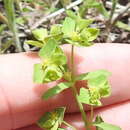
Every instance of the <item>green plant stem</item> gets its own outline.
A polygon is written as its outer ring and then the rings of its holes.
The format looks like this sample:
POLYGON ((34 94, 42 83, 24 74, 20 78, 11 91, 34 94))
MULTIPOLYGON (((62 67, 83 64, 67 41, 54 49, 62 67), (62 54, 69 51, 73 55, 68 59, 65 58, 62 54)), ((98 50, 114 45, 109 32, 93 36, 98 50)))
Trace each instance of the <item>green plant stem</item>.
POLYGON ((109 35, 113 26, 112 23, 113 16, 115 12, 116 7, 118 0, 112 0, 112 8, 110 13, 109 20, 107 22, 106 27, 107 35, 106 42, 110 42, 109 35))
MULTIPOLYGON (((74 84, 72 87, 72 89, 73 93, 76 99, 76 101, 82 116, 82 118, 84 122, 86 130, 91 130, 89 128, 89 124, 87 120, 87 117, 82 104, 79 100, 78 97, 78 93, 76 88, 74 84)), ((72 77, 72 81, 75 85, 74 77, 75 79, 74 68, 74 47, 72 44, 71 51, 71 67, 72 77)))
POLYGON ((91 106, 90 119, 90 120, 91 125, 93 120, 94 114, 94 110, 93 106, 91 106))
POLYGON ((65 121, 61 122, 63 123, 67 126, 71 128, 73 129, 71 130, 76 130, 76 128, 75 128, 71 125, 65 121))
POLYGON ((116 7, 118 0, 112 0, 112 9, 110 14, 109 21, 111 22, 114 14, 115 12, 116 7))
POLYGON ((13 34, 13 38, 15 42, 16 48, 18 52, 22 52, 22 49, 20 41, 18 35, 16 24, 15 15, 14 4, 14 0, 4 0, 4 5, 6 12, 7 17, 9 25, 9 27, 13 34))

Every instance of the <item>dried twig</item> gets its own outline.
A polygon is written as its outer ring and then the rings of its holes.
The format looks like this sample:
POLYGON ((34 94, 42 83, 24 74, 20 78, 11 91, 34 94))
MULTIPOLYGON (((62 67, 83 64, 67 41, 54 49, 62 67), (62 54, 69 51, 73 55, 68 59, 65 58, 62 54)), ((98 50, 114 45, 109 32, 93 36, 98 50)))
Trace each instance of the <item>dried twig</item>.
POLYGON ((113 21, 112 26, 114 26, 117 22, 120 18, 121 20, 121 18, 130 8, 130 3, 128 4, 127 4, 126 8, 121 11, 118 15, 113 21))
POLYGON ((74 2, 67 6, 65 10, 65 8, 63 8, 47 16, 42 18, 33 25, 32 24, 31 30, 35 29, 36 28, 42 24, 43 23, 56 16, 63 13, 63 11, 64 13, 66 9, 69 9, 78 5, 82 3, 84 1, 82 0, 78 0, 74 2))

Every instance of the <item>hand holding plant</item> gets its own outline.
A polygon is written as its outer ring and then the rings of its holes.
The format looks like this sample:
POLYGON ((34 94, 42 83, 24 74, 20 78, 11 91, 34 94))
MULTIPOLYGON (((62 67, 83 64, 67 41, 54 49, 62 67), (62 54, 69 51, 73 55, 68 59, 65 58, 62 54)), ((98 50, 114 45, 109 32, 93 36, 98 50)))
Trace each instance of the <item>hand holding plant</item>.
MULTIPOLYGON (((73 126, 77 129, 84 130, 84 125, 73 95, 71 91, 71 88, 46 101, 42 101, 41 97, 48 89, 58 84, 59 80, 48 84, 34 84, 32 80, 33 65, 40 62, 39 57, 38 59, 37 53, 27 52, 29 53, 24 53, 9 55, 0 55, 0 73, 1 71, 0 80, 0 88, 4 90, 5 94, 3 91, 0 91, 0 96, 4 97, 4 93, 8 98, 8 100, 11 105, 13 119, 9 118, 10 117, 9 108, 3 105, 6 104, 6 100, 3 98, 0 98, 1 103, 0 118, 1 122, 0 123, 0 129, 11 129, 22 128, 20 130, 40 130, 42 129, 35 126, 29 126, 34 123, 46 112, 48 112, 58 107, 66 106, 66 111, 64 120, 73 126), (11 124, 12 121, 15 121, 13 127, 11 124)), ((99 114, 103 118, 105 122, 108 122, 112 124, 118 125, 124 130, 130 129, 129 123, 130 103, 129 99, 130 97, 129 93, 130 87, 130 82, 129 78, 130 72, 128 68, 130 64, 129 60, 130 56, 130 46, 126 44, 122 45, 123 44, 98 44, 87 48, 75 47, 75 75, 79 75, 83 73, 90 72, 93 70, 105 69, 110 71, 112 73, 110 79, 110 83, 112 86, 112 95, 108 98, 104 98, 102 101, 103 106, 100 108, 94 110, 94 117, 99 114)), ((70 45, 63 45, 62 48, 67 56, 68 58, 69 66, 70 68, 70 58, 69 60, 71 49, 70 45)), ((80 82, 75 84, 78 90, 80 86, 85 86, 85 82, 80 82)), ((84 109, 89 115, 89 108, 85 104, 84 109)), ((67 126, 62 125, 62 127, 68 129, 67 126)), ((90 115, 86 116, 90 117, 90 115)))
MULTIPOLYGON (((72 11, 68 11, 67 13, 69 17, 66 17, 62 25, 54 25, 49 32, 45 29, 34 30, 33 33, 35 37, 38 41, 27 41, 27 43, 35 45, 41 48, 39 52, 39 56, 41 57, 42 62, 39 64, 35 64, 34 68, 34 72, 33 79, 35 83, 47 83, 58 80, 62 78, 66 80, 51 88, 43 94, 42 99, 46 100, 69 88, 71 88, 82 116, 86 130, 90 130, 91 128, 95 126, 97 130, 99 129, 108 130, 106 129, 120 130, 120 128, 116 126, 109 124, 105 123, 100 116, 97 116, 95 121, 93 121, 94 115, 94 109, 93 111, 94 106, 101 106, 102 104, 100 100, 102 98, 110 96, 111 91, 110 90, 110 85, 107 79, 110 73, 105 70, 99 70, 94 72, 90 72, 79 75, 75 75, 74 56, 74 46, 82 46, 86 47, 92 45, 92 41, 96 39, 99 33, 99 30, 95 28, 90 28, 89 25, 94 21, 89 19, 90 20, 83 19, 78 15, 76 16, 72 11), (59 45, 64 42, 71 44, 71 66, 70 69, 67 65, 67 59, 59 45), (81 86, 79 93, 75 85, 77 81, 81 81, 86 80, 87 88, 81 86), (89 118, 87 117, 82 104, 87 104, 91 106, 91 114, 89 118)), ((59 128, 63 122, 65 125, 69 125, 64 120, 65 107, 55 108, 52 112, 47 112, 38 122, 39 126, 47 130, 59 130, 64 128, 59 128)), ((74 130, 73 126, 71 126, 74 130)))

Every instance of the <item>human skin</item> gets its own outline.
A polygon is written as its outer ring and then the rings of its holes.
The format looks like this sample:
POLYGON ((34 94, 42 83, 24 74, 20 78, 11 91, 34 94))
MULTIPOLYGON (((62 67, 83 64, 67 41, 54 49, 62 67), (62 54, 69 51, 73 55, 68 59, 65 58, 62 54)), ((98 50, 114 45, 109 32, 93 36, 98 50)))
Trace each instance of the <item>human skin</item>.
MULTIPOLYGON (((33 65, 40 62, 39 58, 38 58, 36 53, 22 53, 18 54, 0 55, 0 100, 1 104, 0 109, 0 130, 8 130, 13 129, 20 128, 20 130, 40 130, 35 126, 31 126, 27 128, 22 128, 21 127, 27 126, 32 124, 38 120, 43 113, 52 109, 59 106, 67 106, 67 112, 66 119, 77 127, 81 130, 83 129, 83 123, 80 123, 81 124, 80 128, 78 125, 81 119, 78 114, 73 115, 69 113, 79 112, 76 104, 72 94, 70 90, 67 90, 57 96, 53 98, 48 101, 41 100, 41 96, 48 88, 53 86, 57 84, 57 82, 41 85, 34 84, 32 80, 33 69, 33 65)), ((127 115, 130 115, 130 100, 129 102, 130 96, 129 92, 130 90, 130 68, 129 70, 130 62, 130 45, 124 44, 98 44, 91 47, 85 48, 75 48, 75 73, 79 74, 99 69, 106 69, 112 73, 112 75, 109 80, 112 86, 112 96, 108 98, 102 100, 104 108, 99 108, 95 111, 97 114, 100 113, 106 121, 115 124, 120 125, 123 130, 130 130, 130 117, 127 115)), ((70 46, 63 46, 65 52, 69 60, 70 54, 70 46)), ((78 83, 77 86, 85 85, 82 83, 78 83)), ((85 106, 85 109, 88 110, 88 106, 85 106)))

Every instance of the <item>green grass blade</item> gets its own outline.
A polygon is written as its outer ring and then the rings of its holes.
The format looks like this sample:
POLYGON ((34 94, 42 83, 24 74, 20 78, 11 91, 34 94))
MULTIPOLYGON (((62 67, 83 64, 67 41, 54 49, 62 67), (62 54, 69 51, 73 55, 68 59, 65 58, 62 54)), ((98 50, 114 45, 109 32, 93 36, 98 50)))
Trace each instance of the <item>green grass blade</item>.
POLYGON ((16 25, 15 14, 14 4, 14 0, 4 0, 4 5, 6 13, 6 14, 8 21, 9 27, 13 34, 14 41, 16 46, 17 51, 20 52, 22 51, 22 48, 19 40, 18 33, 16 25))

